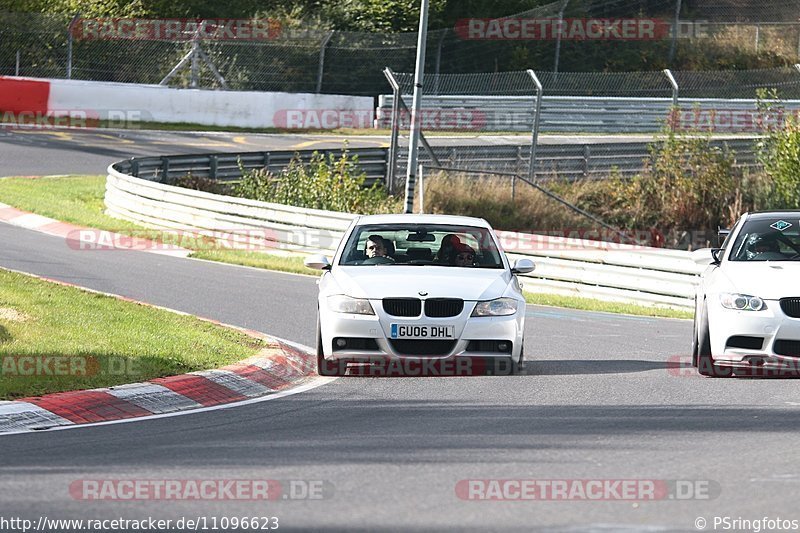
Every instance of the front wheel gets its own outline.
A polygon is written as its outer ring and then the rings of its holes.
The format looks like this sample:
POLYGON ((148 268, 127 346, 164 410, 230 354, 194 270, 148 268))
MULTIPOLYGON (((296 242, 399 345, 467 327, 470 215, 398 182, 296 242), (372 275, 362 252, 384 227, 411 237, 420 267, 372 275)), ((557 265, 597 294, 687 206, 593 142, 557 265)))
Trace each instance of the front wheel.
POLYGON ((319 375, 328 377, 341 376, 346 375, 347 367, 346 363, 335 361, 330 361, 325 359, 324 355, 320 321, 318 316, 317 323, 316 352, 317 352, 317 370, 319 375))
POLYGON ((524 363, 524 338, 521 344, 519 359, 513 364, 512 371, 513 374, 520 374, 524 373, 525 366, 524 363))
POLYGON ((702 309, 702 314, 696 328, 695 345, 697 367, 700 374, 707 377, 729 377, 732 372, 728 369, 721 367, 715 363, 711 349, 710 334, 710 330, 708 318, 708 311, 705 302, 702 309))

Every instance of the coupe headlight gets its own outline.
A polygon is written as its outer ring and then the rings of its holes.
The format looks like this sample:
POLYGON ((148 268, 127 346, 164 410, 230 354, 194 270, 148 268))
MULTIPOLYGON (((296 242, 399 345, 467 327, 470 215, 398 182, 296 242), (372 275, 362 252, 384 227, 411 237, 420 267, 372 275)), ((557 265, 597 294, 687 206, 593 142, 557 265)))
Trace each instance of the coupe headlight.
POLYGON ((511 298, 500 298, 489 301, 478 302, 471 316, 475 317, 482 316, 506 316, 516 313, 518 306, 518 301, 511 298))
POLYGON ((328 297, 328 303, 329 309, 335 312, 343 313, 367 315, 375 315, 374 311, 368 299, 358 299, 343 295, 333 295, 328 297))
POLYGON ((728 309, 747 311, 760 311, 767 308, 766 304, 760 297, 742 294, 732 293, 722 293, 720 296, 720 302, 722 306, 728 309))

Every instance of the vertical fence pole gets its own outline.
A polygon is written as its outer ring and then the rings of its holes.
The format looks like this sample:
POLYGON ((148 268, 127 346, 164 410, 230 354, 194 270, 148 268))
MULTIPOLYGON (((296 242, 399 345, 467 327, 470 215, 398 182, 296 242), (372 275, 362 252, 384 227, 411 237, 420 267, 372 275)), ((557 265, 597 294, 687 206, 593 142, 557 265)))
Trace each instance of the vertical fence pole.
POLYGON ((67 33, 67 47, 66 70, 66 78, 71 80, 72 76, 73 52, 73 30, 75 25, 78 21, 81 13, 77 12, 73 17, 70 22, 68 26, 67 33))
POLYGON ((15 77, 20 75, 20 60, 21 58, 19 49, 18 51, 17 49, 16 54, 15 77))
POLYGON ((322 84, 323 80, 324 69, 325 55, 326 49, 329 43, 335 32, 335 30, 331 30, 333 31, 328 32, 321 42, 320 49, 318 72, 317 78, 316 91, 317 94, 321 93, 322 84))
POLYGON ((559 66, 560 58, 561 38, 564 14, 566 7, 570 0, 564 0, 560 7, 558 15, 558 21, 554 59, 554 79, 557 79, 557 77, 559 66))
POLYGON ((199 41, 197 35, 193 40, 192 46, 191 69, 191 75, 190 88, 197 88, 199 84, 199 54, 198 50, 199 46, 199 41))
POLYGON ((423 164, 418 164, 418 170, 419 186, 420 208, 419 213, 424 214, 424 172, 423 164))
POLYGON ((682 0, 676 0, 676 7, 673 21, 672 30, 672 37, 669 55, 669 63, 671 64, 674 60, 676 50, 678 35, 680 20, 680 13, 682 2, 682 0))
POLYGON ((674 77, 669 69, 664 69, 663 72, 666 76, 672 87, 672 109, 670 113, 671 114, 675 112, 679 109, 679 87, 674 77))
POLYGON ((755 53, 758 53, 759 49, 760 31, 760 24, 756 24, 755 39, 755 53))
POLYGON ((435 70, 434 87, 433 94, 439 95, 439 80, 441 60, 442 50, 443 45, 448 29, 446 28, 441 31, 441 36, 439 40, 437 48, 437 52, 435 64, 435 70))
POLYGON ((405 188, 405 213, 413 213, 413 202, 419 151, 421 120, 420 113, 423 96, 423 87, 427 31, 429 0, 422 0, 421 5, 414 87, 411 115, 411 125, 407 177, 405 188))
POLYGON ((533 81, 536 88, 536 96, 534 116, 532 131, 532 139, 528 175, 528 179, 535 181, 535 174, 536 154, 540 124, 541 108, 543 89, 542 85, 540 81, 533 70, 529 69, 526 71, 533 81))
POLYGON ((400 116, 402 95, 400 86, 390 68, 386 67, 384 70, 384 74, 392 87, 393 95, 391 123, 391 138, 389 152, 389 159, 387 167, 386 183, 388 194, 394 194, 394 186, 397 164, 399 145, 400 116))

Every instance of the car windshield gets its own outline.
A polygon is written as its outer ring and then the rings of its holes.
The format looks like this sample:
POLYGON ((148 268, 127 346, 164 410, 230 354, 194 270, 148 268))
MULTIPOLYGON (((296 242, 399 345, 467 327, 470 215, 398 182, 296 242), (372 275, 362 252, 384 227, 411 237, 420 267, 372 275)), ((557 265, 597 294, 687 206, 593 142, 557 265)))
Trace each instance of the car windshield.
POLYGON ((348 266, 365 265, 419 265, 446 266, 460 268, 503 268, 502 260, 495 240, 487 228, 454 225, 414 224, 383 224, 358 226, 351 234, 347 242, 339 264, 348 266))
POLYGON ((800 221, 796 219, 782 218, 770 218, 766 219, 751 219, 746 222, 733 244, 729 260, 734 261, 780 261, 797 260, 800 256, 800 221))

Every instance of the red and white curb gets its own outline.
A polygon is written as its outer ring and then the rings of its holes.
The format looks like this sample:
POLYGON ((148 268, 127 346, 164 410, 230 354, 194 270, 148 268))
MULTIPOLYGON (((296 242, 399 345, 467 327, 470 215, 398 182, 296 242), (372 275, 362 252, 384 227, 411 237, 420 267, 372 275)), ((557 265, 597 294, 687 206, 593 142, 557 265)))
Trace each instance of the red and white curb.
MULTIPOLYGON (((89 390, 56 393, 0 403, 0 433, 13 433, 133 419, 227 405, 278 394, 306 384, 315 377, 316 357, 303 347, 251 330, 225 324, 215 320, 196 317, 202 320, 233 329, 267 342, 268 346, 251 358, 217 369, 153 379, 147 382, 89 390)), ((66 286, 188 316, 189 314, 64 282, 23 272, 13 271, 25 275, 66 286)))
POLYGON ((187 249, 172 245, 166 245, 138 237, 134 240, 124 235, 108 231, 103 231, 60 221, 18 209, 0 202, 0 221, 16 226, 63 238, 67 241, 75 241, 74 245, 75 249, 81 249, 84 245, 93 249, 121 249, 143 251, 151 253, 181 257, 187 257, 192 252, 187 249), (108 244, 97 244, 98 233, 102 233, 102 242, 108 244), (88 239, 83 243, 84 238, 88 239))

